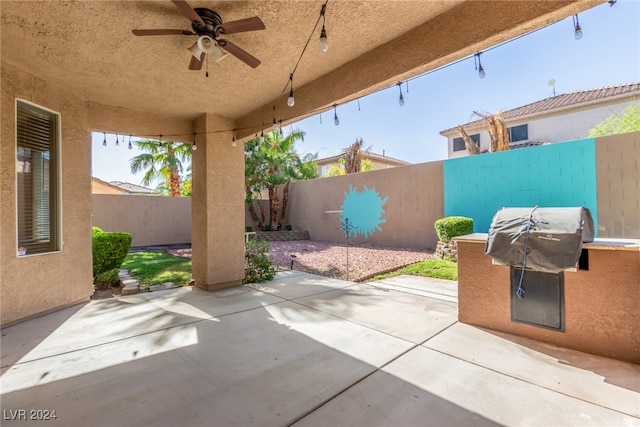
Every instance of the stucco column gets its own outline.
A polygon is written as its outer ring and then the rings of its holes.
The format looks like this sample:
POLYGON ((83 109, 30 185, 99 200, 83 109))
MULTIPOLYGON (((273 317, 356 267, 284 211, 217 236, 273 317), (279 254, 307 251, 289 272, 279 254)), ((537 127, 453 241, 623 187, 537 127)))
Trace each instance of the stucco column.
POLYGON ((233 120, 210 114, 205 114, 195 121, 197 149, 193 154, 192 163, 192 250, 193 254, 192 275, 196 286, 206 290, 212 290, 241 285, 244 274, 244 158, 242 144, 232 147, 232 131, 225 131, 234 127, 233 120))

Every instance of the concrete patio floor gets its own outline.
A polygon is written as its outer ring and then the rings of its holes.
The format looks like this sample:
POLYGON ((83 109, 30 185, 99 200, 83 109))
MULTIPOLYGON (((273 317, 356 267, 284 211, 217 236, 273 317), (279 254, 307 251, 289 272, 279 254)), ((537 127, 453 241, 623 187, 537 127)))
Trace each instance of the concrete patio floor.
POLYGON ((640 426, 640 366, 611 360, 457 323, 457 289, 453 282, 403 276, 365 285, 292 271, 280 273, 266 285, 209 292, 190 287, 91 302, 39 317, 1 330, 1 425, 130 426, 284 426, 443 426, 520 425, 545 426, 640 426), (30 410, 55 411, 56 419, 46 423, 29 419, 47 414, 30 410))

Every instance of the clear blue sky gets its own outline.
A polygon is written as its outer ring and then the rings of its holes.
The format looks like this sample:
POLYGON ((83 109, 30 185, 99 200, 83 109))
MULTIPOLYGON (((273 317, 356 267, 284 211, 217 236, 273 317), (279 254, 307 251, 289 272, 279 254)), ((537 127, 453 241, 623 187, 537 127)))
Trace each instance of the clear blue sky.
MULTIPOLYGON (((360 99, 360 112, 356 101, 337 107, 340 126, 333 125, 333 110, 322 114, 322 125, 318 115, 291 125, 306 132, 305 141, 298 146, 298 153, 318 153, 321 158, 338 153, 359 138, 363 138, 365 147, 372 146, 371 151, 415 163, 444 159, 447 155, 446 139, 438 132, 470 121, 474 110, 493 113, 513 108, 551 96, 553 91, 547 82, 553 77, 556 81, 556 92, 561 93, 640 81, 640 0, 620 0, 612 7, 605 3, 578 15, 584 35, 581 40, 574 39, 572 19, 568 18, 548 27, 483 53, 481 60, 487 76, 483 79, 479 78, 472 58, 425 75, 409 82, 409 94, 402 85, 406 105, 398 106, 399 89, 395 86, 360 99)), ((102 147, 103 134, 93 135, 92 152, 93 176, 108 181, 118 180, 139 184, 143 174, 132 176, 129 171, 129 160, 139 152, 127 149, 126 143, 115 147, 115 135, 107 135, 108 147, 102 147)))

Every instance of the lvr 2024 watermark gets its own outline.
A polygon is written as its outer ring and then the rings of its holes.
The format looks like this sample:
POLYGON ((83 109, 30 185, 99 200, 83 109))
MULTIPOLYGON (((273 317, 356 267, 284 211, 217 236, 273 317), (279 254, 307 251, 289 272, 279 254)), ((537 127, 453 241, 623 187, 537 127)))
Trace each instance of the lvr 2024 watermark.
POLYGON ((57 419, 56 410, 36 409, 3 409, 2 420, 14 420, 12 421, 21 420, 44 421, 57 419))

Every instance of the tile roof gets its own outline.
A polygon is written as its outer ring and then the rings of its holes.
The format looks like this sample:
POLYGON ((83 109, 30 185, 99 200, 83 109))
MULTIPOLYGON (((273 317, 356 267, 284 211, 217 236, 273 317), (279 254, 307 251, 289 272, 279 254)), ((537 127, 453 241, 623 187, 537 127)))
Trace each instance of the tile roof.
MULTIPOLYGON (((388 156, 370 152, 369 153, 363 152, 362 154, 364 158, 367 158, 374 160, 385 161, 389 163, 395 163, 399 165, 409 165, 412 163, 402 160, 393 158, 388 156)), ((315 160, 319 164, 331 163, 336 162, 345 154, 340 154, 331 156, 315 160)))
MULTIPOLYGON (((561 94, 508 110, 502 112, 505 120, 509 120, 519 117, 581 104, 636 93, 640 94, 640 82, 620 85, 572 92, 561 94)), ((484 119, 479 119, 462 125, 472 127, 482 123, 484 119)), ((439 132, 443 134, 454 131, 458 128, 454 127, 439 132)))
POLYGON ((513 143, 510 144, 510 149, 514 149, 525 148, 535 146, 546 145, 547 143, 536 141, 529 141, 520 143, 519 142, 513 143))
POLYGON ((108 184, 115 186, 124 190, 132 194, 157 194, 159 193, 155 190, 144 187, 126 182, 116 181, 112 181, 108 184))

